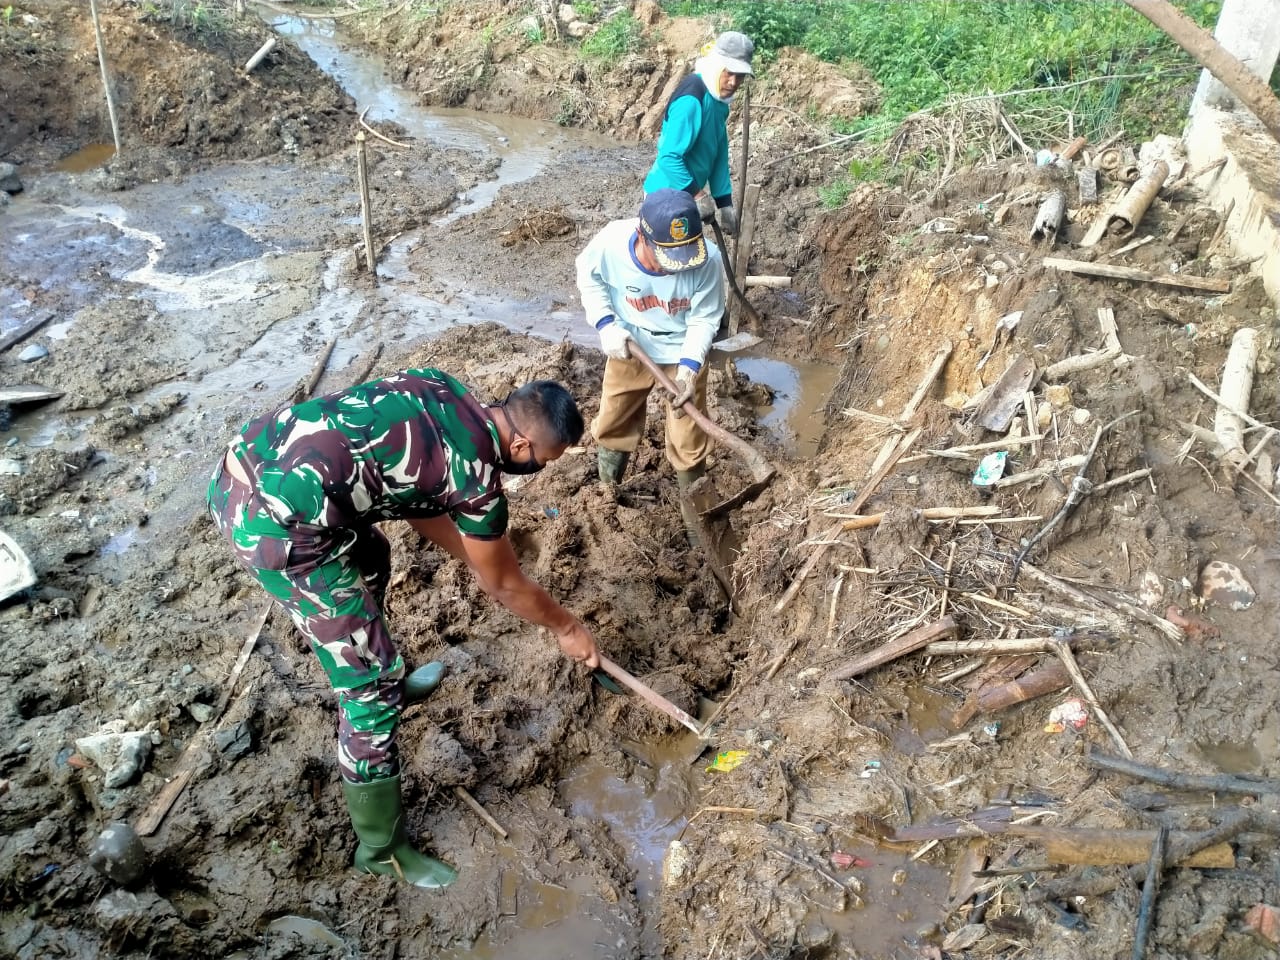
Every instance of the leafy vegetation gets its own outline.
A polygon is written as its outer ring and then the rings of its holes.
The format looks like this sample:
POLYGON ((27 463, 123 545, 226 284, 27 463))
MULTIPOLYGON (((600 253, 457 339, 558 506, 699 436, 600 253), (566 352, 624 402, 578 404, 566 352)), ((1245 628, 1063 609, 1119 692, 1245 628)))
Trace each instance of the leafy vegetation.
POLYGON ((590 59, 613 63, 640 49, 643 35, 642 27, 629 10, 623 10, 616 13, 607 20, 592 34, 583 41, 581 48, 583 55, 590 59))
MULTIPOLYGON (((671 15, 709 16, 720 29, 734 28, 750 35, 757 46, 757 63, 767 66, 784 46, 796 46, 827 62, 854 61, 867 68, 883 90, 879 112, 835 127, 841 133, 863 132, 865 142, 873 145, 897 133, 904 118, 947 111, 973 97, 988 103, 993 94, 1006 118, 1035 146, 1063 142, 1080 133, 1096 140, 1121 128, 1134 140, 1180 127, 1200 68, 1161 31, 1119 0, 861 0, 796 0, 789 2, 666 0, 663 5, 671 15)), ((1213 26, 1221 5, 1215 0, 1175 0, 1176 5, 1203 26, 1213 26)), ((824 202, 834 203, 867 173, 854 169, 823 195, 824 202)), ((905 157, 919 167, 937 163, 936 149, 908 150, 905 157)), ((960 149, 961 160, 977 149, 971 144, 960 149)))

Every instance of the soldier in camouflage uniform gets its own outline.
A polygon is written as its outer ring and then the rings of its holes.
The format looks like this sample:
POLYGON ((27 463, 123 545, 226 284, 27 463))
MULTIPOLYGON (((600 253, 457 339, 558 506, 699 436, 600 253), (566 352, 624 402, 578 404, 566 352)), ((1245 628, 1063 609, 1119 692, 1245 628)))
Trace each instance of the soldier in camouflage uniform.
POLYGON ((390 545, 375 523, 403 518, 424 536, 467 564, 487 593, 517 615, 553 630, 565 655, 597 668, 595 641, 584 625, 521 571, 507 534, 508 510, 500 475, 537 472, 580 439, 584 422, 571 396, 559 383, 538 380, 514 391, 501 405, 483 406, 454 378, 436 369, 407 371, 268 413, 248 423, 231 443, 208 488, 208 504, 215 523, 238 560, 287 611, 313 648, 339 699, 338 764, 359 845, 355 865, 366 872, 396 875, 420 887, 444 887, 457 876, 451 867, 412 848, 404 832, 396 729, 403 708, 428 694, 439 681, 443 665, 431 663, 407 675, 381 612, 390 572, 390 545))

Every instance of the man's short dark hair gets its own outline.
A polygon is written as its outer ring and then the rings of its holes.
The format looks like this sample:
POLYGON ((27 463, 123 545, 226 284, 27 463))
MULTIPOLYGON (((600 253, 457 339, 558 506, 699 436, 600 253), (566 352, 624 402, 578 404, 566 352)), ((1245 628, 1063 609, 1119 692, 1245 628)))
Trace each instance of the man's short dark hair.
POLYGON ((539 380, 525 384, 509 394, 505 403, 515 420, 523 427, 531 427, 535 424, 541 425, 549 440, 567 445, 577 444, 584 431, 584 421, 575 401, 566 388, 558 382, 549 380, 539 380))

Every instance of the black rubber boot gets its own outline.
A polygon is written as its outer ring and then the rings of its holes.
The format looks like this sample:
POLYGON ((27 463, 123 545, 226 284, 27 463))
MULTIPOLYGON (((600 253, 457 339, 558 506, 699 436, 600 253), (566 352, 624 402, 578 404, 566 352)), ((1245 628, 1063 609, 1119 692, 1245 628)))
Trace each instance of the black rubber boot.
POLYGON ((630 457, 630 453, 598 446, 597 451, 599 480, 603 483, 615 485, 620 484, 630 457))
POLYGON ((405 693, 406 705, 418 703, 426 699, 438 686, 445 672, 444 665, 438 661, 433 661, 414 670, 405 677, 405 693))
POLYGON ((353 783, 343 780, 344 794, 355 832, 360 841, 355 856, 355 867, 362 872, 393 876, 420 888, 436 889, 446 887, 457 878, 456 870, 441 861, 422 854, 410 844, 405 831, 399 776, 366 783, 353 783))
POLYGON ((699 529, 697 512, 693 505, 689 502, 685 495, 695 482, 705 476, 706 472, 705 463, 700 463, 687 470, 676 470, 678 488, 680 495, 679 506, 690 547, 697 547, 699 543, 699 529))

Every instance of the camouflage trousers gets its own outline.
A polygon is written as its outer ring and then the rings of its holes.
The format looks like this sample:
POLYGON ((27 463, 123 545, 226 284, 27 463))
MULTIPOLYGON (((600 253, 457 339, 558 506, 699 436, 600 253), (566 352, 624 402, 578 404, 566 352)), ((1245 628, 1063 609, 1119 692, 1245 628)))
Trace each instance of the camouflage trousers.
POLYGON ((307 525, 285 525, 273 517, 247 478, 253 475, 247 466, 235 473, 220 461, 208 488, 207 499, 213 521, 238 561, 290 615, 315 652, 338 698, 339 710, 337 760, 343 778, 351 782, 368 782, 398 775, 400 769, 397 739, 400 714, 405 707, 404 663, 393 643, 381 609, 390 574, 390 546, 385 536, 372 525, 355 528, 331 529, 307 525))

